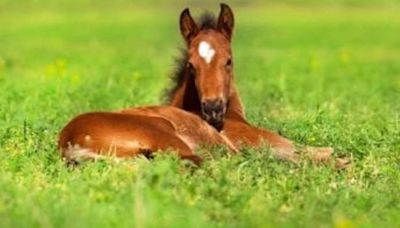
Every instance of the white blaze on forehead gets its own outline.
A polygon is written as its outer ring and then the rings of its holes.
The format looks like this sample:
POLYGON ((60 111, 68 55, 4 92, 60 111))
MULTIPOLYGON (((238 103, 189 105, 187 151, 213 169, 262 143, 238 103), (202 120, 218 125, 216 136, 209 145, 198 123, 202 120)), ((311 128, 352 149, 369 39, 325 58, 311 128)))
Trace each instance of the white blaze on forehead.
POLYGON ((215 51, 209 43, 205 41, 201 41, 198 47, 198 52, 201 57, 208 63, 210 63, 212 59, 215 54, 215 51))

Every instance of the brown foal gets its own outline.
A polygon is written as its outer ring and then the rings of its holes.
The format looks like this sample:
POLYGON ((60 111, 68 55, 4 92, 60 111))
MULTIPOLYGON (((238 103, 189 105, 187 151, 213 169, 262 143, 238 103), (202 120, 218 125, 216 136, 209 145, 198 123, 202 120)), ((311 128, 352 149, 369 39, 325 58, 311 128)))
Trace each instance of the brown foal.
POLYGON ((169 92, 170 106, 156 106, 126 109, 113 112, 95 112, 78 115, 65 126, 60 135, 58 145, 62 156, 67 162, 75 164, 81 160, 102 158, 111 155, 123 158, 135 156, 141 154, 147 156, 156 151, 165 151, 169 149, 176 151, 181 158, 190 160, 199 165, 203 159, 194 152, 199 145, 222 145, 232 153, 236 153, 241 146, 254 147, 259 147, 266 144, 272 148, 278 158, 294 162, 299 161, 301 151, 316 161, 327 160, 332 152, 332 148, 321 148, 305 147, 300 150, 296 148, 293 142, 273 132, 252 126, 246 121, 242 104, 233 80, 233 67, 232 52, 230 43, 234 26, 233 11, 226 5, 221 3, 221 10, 217 21, 209 14, 203 15, 197 25, 186 8, 182 13, 180 17, 180 29, 188 47, 175 75, 176 86, 169 92))
MULTIPOLYGON (((294 162, 298 162, 302 153, 315 161, 327 161, 334 149, 327 147, 296 147, 293 142, 273 132, 253 126, 247 122, 239 95, 234 82, 232 52, 230 44, 234 27, 234 14, 228 5, 222 4, 218 19, 214 19, 213 15, 207 13, 202 15, 196 24, 187 8, 182 12, 180 18, 180 31, 186 43, 186 50, 173 77, 176 84, 169 92, 169 104, 200 116, 224 135, 238 148, 244 147, 259 147, 266 144, 272 148, 276 157, 294 162)), ((342 160, 337 160, 339 167, 342 160)))

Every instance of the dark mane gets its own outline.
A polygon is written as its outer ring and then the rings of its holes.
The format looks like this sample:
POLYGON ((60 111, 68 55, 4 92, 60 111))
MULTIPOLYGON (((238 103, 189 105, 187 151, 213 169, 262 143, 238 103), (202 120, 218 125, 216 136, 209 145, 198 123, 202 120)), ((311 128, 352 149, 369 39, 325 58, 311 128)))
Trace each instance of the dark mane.
POLYGON ((197 21, 197 25, 199 26, 200 30, 216 29, 217 23, 214 14, 213 14, 209 12, 206 12, 202 14, 197 21))
MULTIPOLYGON (((176 58, 175 59, 175 66, 170 77, 171 82, 172 80, 172 85, 170 88, 166 89, 164 93, 163 94, 163 101, 167 103, 172 102, 170 101, 174 98, 172 96, 176 93, 177 89, 181 86, 184 80, 185 72, 186 67, 187 63, 188 54, 186 48, 181 48, 180 51, 180 56, 176 58)), ((212 13, 208 12, 204 12, 199 18, 197 21, 197 25, 199 26, 200 30, 203 30, 216 29, 217 23, 215 17, 212 13)))

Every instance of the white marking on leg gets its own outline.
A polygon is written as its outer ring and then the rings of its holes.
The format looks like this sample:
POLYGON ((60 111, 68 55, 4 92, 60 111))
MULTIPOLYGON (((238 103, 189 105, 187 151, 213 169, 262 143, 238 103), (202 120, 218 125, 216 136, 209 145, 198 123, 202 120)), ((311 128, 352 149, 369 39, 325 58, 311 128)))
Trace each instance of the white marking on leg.
POLYGON ((215 55, 215 51, 209 43, 205 41, 201 41, 199 45, 198 50, 199 55, 209 64, 212 60, 213 56, 215 55))

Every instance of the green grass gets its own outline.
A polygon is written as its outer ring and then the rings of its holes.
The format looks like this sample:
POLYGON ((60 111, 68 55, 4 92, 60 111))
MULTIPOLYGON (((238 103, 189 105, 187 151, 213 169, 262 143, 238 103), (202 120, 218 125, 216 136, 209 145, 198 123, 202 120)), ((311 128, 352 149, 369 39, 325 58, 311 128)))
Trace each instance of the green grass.
MULTIPOLYGON (((59 7, 52 5, 9 3, 5 0, 0 10, 0 227, 209 227, 272 227, 276 226, 317 227, 400 227, 400 42, 400 7, 396 5, 378 7, 261 5, 257 7, 235 7, 237 26, 234 42, 235 77, 245 105, 249 121, 259 126, 273 129, 301 144, 334 146, 338 155, 352 156, 354 161, 352 169, 340 172, 329 167, 315 166, 305 161, 299 166, 273 160, 267 150, 244 150, 242 156, 232 157, 222 154, 207 162, 199 169, 191 168, 172 156, 160 156, 151 162, 141 158, 117 163, 110 161, 87 163, 74 170, 68 170, 60 159, 56 149, 57 134, 66 122, 78 113, 95 110, 111 110, 127 107, 160 103, 162 91, 169 84, 168 75, 173 65, 173 58, 182 42, 178 31, 177 18, 181 7, 165 10, 125 3, 94 6, 88 3, 59 7)), ((208 6, 217 9, 217 4, 208 6)))

